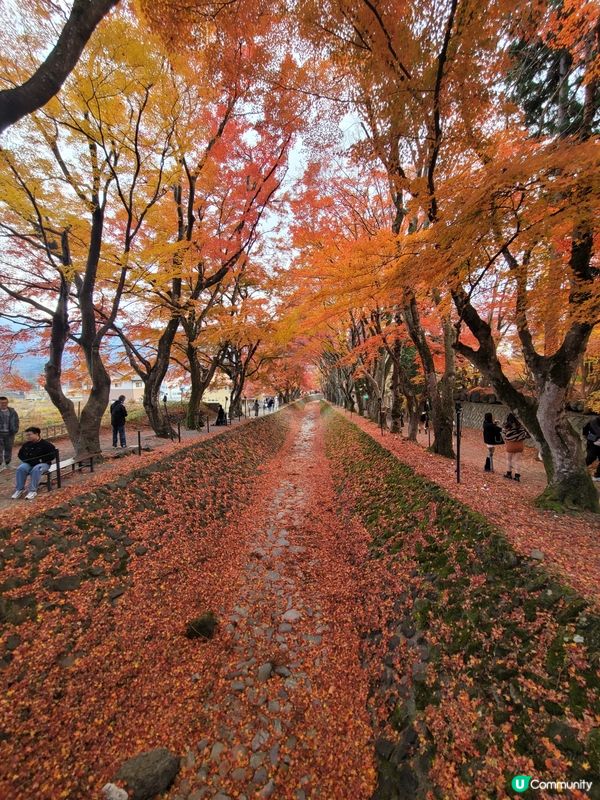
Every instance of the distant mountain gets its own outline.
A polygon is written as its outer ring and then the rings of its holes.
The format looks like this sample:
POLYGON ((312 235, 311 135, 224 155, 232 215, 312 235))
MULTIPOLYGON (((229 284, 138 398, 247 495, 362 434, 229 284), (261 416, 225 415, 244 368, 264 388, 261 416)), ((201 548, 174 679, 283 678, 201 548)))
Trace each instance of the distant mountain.
POLYGON ((37 383, 38 376, 43 373, 45 363, 47 359, 41 356, 23 355, 18 358, 14 364, 14 369, 24 378, 30 382, 37 383))

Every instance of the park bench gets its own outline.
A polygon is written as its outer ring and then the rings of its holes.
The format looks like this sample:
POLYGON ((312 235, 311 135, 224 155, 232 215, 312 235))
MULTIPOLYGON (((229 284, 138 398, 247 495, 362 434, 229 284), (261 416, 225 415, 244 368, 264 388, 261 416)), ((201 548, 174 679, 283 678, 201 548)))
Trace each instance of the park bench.
POLYGON ((56 481, 57 488, 61 488, 63 478, 75 473, 75 471, 81 472, 85 469, 89 469, 90 473, 94 471, 94 461, 102 455, 99 453, 87 455, 80 457, 74 457, 60 460, 60 455, 57 449, 57 454, 54 460, 45 476, 47 490, 51 491, 53 479, 56 481))

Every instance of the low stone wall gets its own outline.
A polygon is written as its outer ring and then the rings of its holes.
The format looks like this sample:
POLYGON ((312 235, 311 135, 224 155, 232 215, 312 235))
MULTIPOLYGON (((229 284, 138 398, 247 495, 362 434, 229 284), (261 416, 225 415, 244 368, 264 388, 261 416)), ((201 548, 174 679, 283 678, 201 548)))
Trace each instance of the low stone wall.
MULTIPOLYGON (((501 426, 510 410, 505 404, 495 403, 496 404, 485 403, 479 403, 464 401, 462 403, 462 419, 464 427, 475 429, 481 429, 482 427, 485 413, 491 412, 494 419, 499 421, 501 426)), ((589 415, 574 413, 568 413, 569 418, 577 430, 582 431, 586 422, 593 418, 593 415, 589 415)), ((533 440, 526 440, 525 444, 534 446, 533 440)))

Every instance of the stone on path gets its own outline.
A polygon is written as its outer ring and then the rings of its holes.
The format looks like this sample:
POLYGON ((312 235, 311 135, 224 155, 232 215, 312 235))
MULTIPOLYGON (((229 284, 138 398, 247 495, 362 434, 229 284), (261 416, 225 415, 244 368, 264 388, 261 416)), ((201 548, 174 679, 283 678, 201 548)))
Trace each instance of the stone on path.
POLYGON ((128 800, 129 796, 127 792, 123 789, 119 787, 112 783, 106 783, 102 789, 102 793, 104 800, 128 800))
POLYGON ((265 786, 260 793, 260 798, 270 798, 275 790, 275 785, 273 781, 274 780, 270 780, 265 786))
POLYGON ((186 637, 191 639, 196 638, 200 638, 209 639, 213 637, 217 624, 217 620, 214 612, 210 611, 188 622, 186 626, 186 637))
POLYGON ((264 682, 268 680, 271 676, 273 669, 271 662, 266 662, 259 667, 258 674, 258 681, 264 682))
POLYGON ((300 612, 292 608, 285 612, 282 617, 285 622, 291 623, 296 622, 302 618, 300 612))
POLYGON ((117 780, 124 781, 128 788, 129 800, 150 800, 170 787, 179 771, 180 767, 180 759, 165 748, 159 748, 154 750, 142 753, 126 761, 120 768, 116 776, 117 780))

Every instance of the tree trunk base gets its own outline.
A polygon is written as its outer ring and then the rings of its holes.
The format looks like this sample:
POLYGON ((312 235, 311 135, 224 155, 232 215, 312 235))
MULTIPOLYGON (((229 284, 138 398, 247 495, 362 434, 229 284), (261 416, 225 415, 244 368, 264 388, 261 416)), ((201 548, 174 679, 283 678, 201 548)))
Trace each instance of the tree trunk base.
POLYGON ((576 511, 590 511, 596 513, 600 513, 600 506, 597 489, 587 471, 581 474, 574 474, 560 481, 556 481, 550 484, 534 502, 540 508, 557 512, 576 511))

